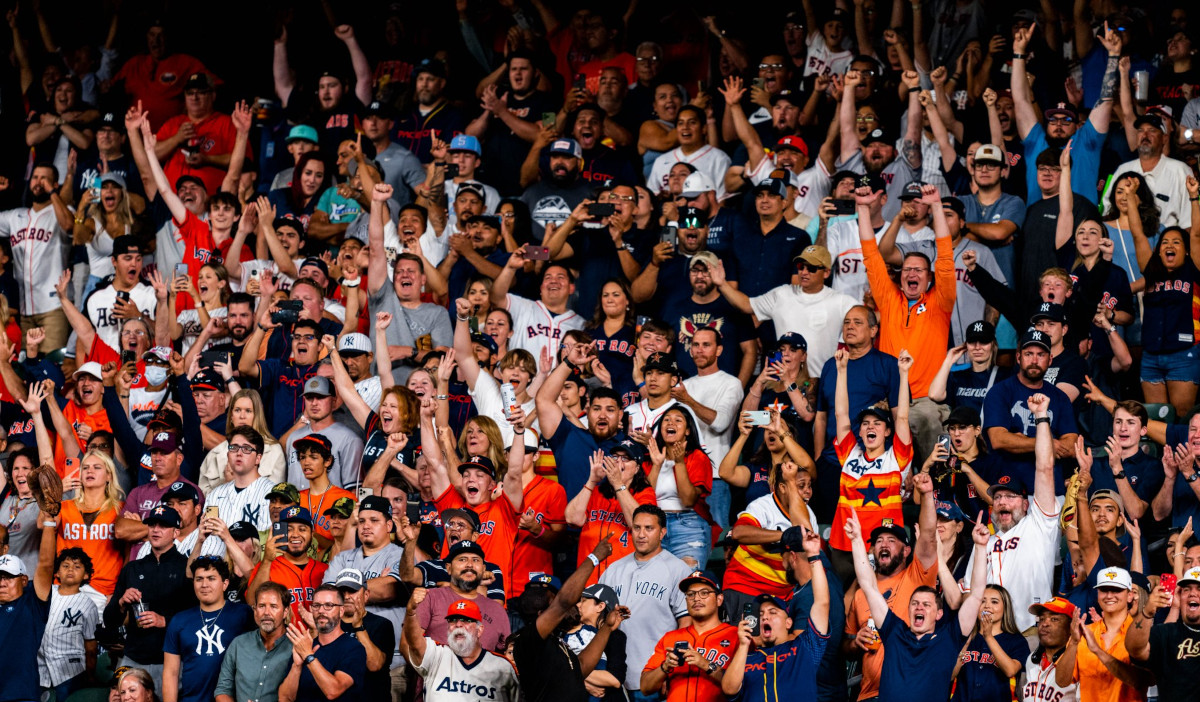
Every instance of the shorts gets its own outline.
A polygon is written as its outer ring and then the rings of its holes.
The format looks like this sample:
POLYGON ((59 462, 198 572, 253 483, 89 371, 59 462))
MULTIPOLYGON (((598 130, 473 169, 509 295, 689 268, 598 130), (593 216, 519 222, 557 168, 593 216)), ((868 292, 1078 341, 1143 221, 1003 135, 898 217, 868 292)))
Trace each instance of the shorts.
POLYGON ((1159 354, 1144 352, 1141 361, 1141 371, 1140 378, 1141 382, 1156 384, 1163 384, 1167 382, 1187 382, 1200 385, 1200 358, 1195 347, 1183 350, 1159 354))
POLYGON ((691 558, 695 560, 695 568, 705 570, 709 555, 712 549, 712 530, 707 521, 693 510, 667 513, 667 532, 661 546, 679 559, 691 558))

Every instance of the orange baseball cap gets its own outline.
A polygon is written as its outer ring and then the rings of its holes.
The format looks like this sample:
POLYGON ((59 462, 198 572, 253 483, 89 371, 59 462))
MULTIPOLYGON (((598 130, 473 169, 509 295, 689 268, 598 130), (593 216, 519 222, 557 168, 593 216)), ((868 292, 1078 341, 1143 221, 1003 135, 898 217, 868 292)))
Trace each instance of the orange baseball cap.
POLYGON ((1035 603, 1029 606, 1028 611, 1036 617, 1045 612, 1065 615, 1069 617, 1073 615, 1076 608, 1072 603, 1061 597, 1055 597, 1048 601, 1040 603, 1035 603))

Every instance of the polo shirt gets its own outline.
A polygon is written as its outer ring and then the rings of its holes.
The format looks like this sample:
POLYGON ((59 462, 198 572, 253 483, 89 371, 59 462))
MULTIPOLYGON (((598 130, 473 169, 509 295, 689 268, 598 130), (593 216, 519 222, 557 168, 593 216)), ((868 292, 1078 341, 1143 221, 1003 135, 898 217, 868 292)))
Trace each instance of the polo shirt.
POLYGON ((907 702, 920 699, 931 700, 946 699, 950 691, 953 671, 965 639, 955 612, 946 612, 937 623, 934 632, 918 637, 913 634, 906 623, 889 610, 879 631, 884 647, 888 652, 883 661, 880 687, 879 702, 907 702))
POLYGON ((734 229, 733 252, 740 291, 751 297, 759 296, 780 285, 789 284, 795 269, 792 259, 813 242, 806 232, 782 220, 773 228, 763 235, 760 227, 753 223, 742 230, 734 229))

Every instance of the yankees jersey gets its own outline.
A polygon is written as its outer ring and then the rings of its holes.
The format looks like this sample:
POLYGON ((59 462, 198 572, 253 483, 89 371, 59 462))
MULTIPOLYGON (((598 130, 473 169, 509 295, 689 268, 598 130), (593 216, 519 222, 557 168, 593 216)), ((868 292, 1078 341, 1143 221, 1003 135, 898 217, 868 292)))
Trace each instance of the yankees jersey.
POLYGON ((632 617, 621 626, 627 635, 626 650, 627 673, 624 682, 629 689, 639 689, 642 670, 653 654, 657 642, 663 633, 676 629, 680 618, 687 615, 686 599, 677 584, 691 573, 691 567, 668 551, 662 551, 646 560, 639 560, 635 552, 612 564, 600 578, 600 582, 613 588, 622 604, 630 608, 632 617))
MULTIPOLYGON (((209 493, 207 504, 217 506, 219 518, 228 525, 241 521, 251 522, 260 531, 270 529, 271 523, 266 496, 274 486, 271 480, 260 476, 245 488, 237 488, 233 481, 221 484, 209 493)), ((205 539, 201 555, 224 555, 226 550, 224 542, 218 536, 210 536, 205 539)))
MULTIPOLYGON (((1013 602, 1013 612, 1019 630, 1023 631, 1036 625, 1036 617, 1027 610, 1032 604, 1049 600, 1053 595, 1053 572, 1059 544, 1059 514, 1061 507, 1057 500, 1050 504, 1051 512, 1045 511, 1031 495, 1027 514, 1010 531, 993 533, 989 538, 986 551, 988 555, 987 584, 1000 584, 1008 590, 1013 602)), ((975 553, 973 548, 963 581, 968 589, 972 586, 971 577, 975 553)))
POLYGON ((39 681, 42 687, 54 687, 85 671, 85 641, 95 640, 95 630, 99 620, 99 610, 90 596, 82 591, 69 595, 60 595, 58 585, 53 585, 50 601, 50 613, 38 652, 39 681))
POLYGON ((561 314, 556 314, 548 310, 541 300, 534 301, 510 293, 507 298, 507 309, 513 319, 513 334, 509 348, 528 350, 537 362, 541 362, 542 349, 548 349, 551 358, 556 358, 564 334, 569 331, 582 329, 585 321, 569 308, 561 314))
MULTIPOLYGON (((64 244, 67 234, 58 224, 53 205, 48 203, 39 211, 29 208, 18 208, 0 212, 0 237, 9 238, 12 251, 14 277, 20 287, 20 315, 31 315, 49 312, 61 308, 54 285, 63 271, 64 244)), ((9 300, 10 306, 15 306, 15 301, 9 300)))
POLYGON ((224 653, 234 637, 256 628, 252 610, 244 603, 224 602, 222 607, 214 611, 206 612, 197 607, 180 612, 168 621, 163 652, 180 657, 177 699, 181 702, 207 702, 213 699, 224 653))
POLYGON ((503 702, 516 702, 519 698, 519 688, 516 670, 508 659, 485 650, 476 661, 468 666, 447 646, 425 637, 425 656, 414 667, 424 680, 425 702, 476 702, 480 700, 503 702))
POLYGON ((1075 702, 1077 698, 1077 683, 1071 682, 1068 686, 1062 687, 1056 684, 1056 669, 1057 657, 1051 661, 1040 646, 1025 660, 1025 683, 1018 698, 1025 702, 1075 702))
POLYGON ((829 539, 831 547, 846 551, 851 550, 851 544, 842 527, 854 508, 857 512, 865 539, 876 528, 883 524, 903 525, 903 484, 910 471, 913 454, 912 445, 904 443, 894 436, 891 447, 872 460, 868 460, 855 434, 848 433, 835 443, 835 451, 841 464, 839 498, 829 539))

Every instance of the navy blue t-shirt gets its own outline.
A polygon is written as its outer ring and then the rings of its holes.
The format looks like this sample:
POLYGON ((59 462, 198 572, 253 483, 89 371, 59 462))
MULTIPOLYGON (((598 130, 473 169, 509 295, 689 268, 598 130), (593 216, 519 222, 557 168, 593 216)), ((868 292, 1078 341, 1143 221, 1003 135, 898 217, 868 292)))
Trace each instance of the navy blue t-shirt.
POLYGON ((786 700, 811 700, 817 697, 817 671, 830 637, 817 633, 811 621, 805 621, 805 631, 789 642, 765 649, 756 650, 748 654, 741 691, 733 699, 743 702, 782 702, 786 700))
POLYGON ((912 633, 906 623, 889 610, 879 631, 884 646, 888 653, 884 658, 880 682, 879 702, 909 702, 913 700, 944 700, 949 696, 953 670, 965 640, 956 613, 947 611, 937 623, 934 632, 924 635, 919 639, 912 633))
POLYGON ((1013 369, 994 366, 992 368, 981 372, 975 371, 970 367, 950 373, 947 382, 945 403, 953 408, 962 407, 972 408, 982 412, 984 401, 990 386, 1011 376, 1013 369))
POLYGON ((208 702, 213 696, 225 651, 234 637, 256 628, 252 611, 246 604, 226 602, 218 612, 204 612, 198 607, 180 612, 168 622, 163 652, 180 656, 178 702, 208 702))
MULTIPOLYGON (((840 702, 846 699, 846 679, 844 663, 841 659, 839 647, 827 645, 821 657, 817 673, 817 699, 821 702, 840 702)), ((820 557, 825 570, 830 600, 828 620, 829 632, 841 632, 845 624, 845 615, 843 599, 844 592, 840 579, 836 576, 828 559, 823 552, 820 557)), ((788 603, 788 615, 793 621, 793 631, 800 631, 806 626, 813 603, 813 593, 810 581, 807 585, 794 587, 793 591, 788 603)))
MULTIPOLYGON (((1074 415, 1070 402, 1065 393, 1044 380, 1039 389, 1032 389, 1025 386, 1016 375, 995 384, 984 402, 983 427, 985 438, 990 428, 1000 427, 1033 439, 1037 434, 1033 416, 1027 405, 1029 397, 1038 393, 1045 394, 1050 400, 1048 413, 1051 420, 1051 430, 1054 437, 1078 433, 1074 415)), ((1035 475, 1034 453, 1020 454, 998 452, 1007 462, 1009 469, 1020 474, 1026 486, 1032 489, 1035 475)), ((1065 493, 1061 467, 1055 464, 1055 484, 1056 494, 1061 495, 1065 493)))
POLYGON ((0 700, 37 700, 40 696, 37 656, 49 615, 49 601, 39 599, 32 580, 27 584, 21 597, 0 607, 0 641, 5 642, 6 655, 0 656, 0 700))
MULTIPOLYGON (((886 398, 890 408, 898 405, 899 375, 896 357, 873 348, 868 353, 857 359, 851 359, 847 366, 847 387, 849 403, 849 414, 852 421, 861 410, 886 398)), ((838 371, 835 358, 829 358, 823 366, 819 385, 816 410, 828 412, 828 417, 824 455, 836 460, 833 446, 837 423, 834 417, 835 394, 838 371)))
POLYGON ((298 366, 272 358, 268 358, 258 362, 259 378, 259 390, 263 397, 271 399, 266 406, 269 424, 273 435, 282 437, 301 414, 303 407, 303 387, 308 378, 317 374, 318 364, 298 366))
MULTIPOLYGON (((363 682, 367 673, 365 650, 357 639, 343 632, 334 641, 316 648, 314 655, 325 670, 332 672, 345 672, 354 680, 353 685, 340 696, 329 701, 354 702, 363 698, 363 682)), ((309 666, 303 666, 300 676, 296 698, 298 702, 304 702, 314 700, 328 700, 315 681, 309 666)))
POLYGON ((1044 376, 1044 381, 1055 385, 1064 384, 1072 385, 1081 392, 1077 401, 1081 404, 1087 403, 1083 396, 1084 392, 1083 388, 1088 371, 1086 362, 1076 353, 1068 349, 1053 358, 1044 376))
MULTIPOLYGON (((361 474, 366 476, 381 455, 386 451, 387 441, 387 434, 382 430, 379 415, 375 412, 371 412, 368 416, 365 428, 367 436, 364 446, 361 464, 361 474)), ((420 433, 415 431, 408 435, 407 443, 397 456, 400 463, 414 468, 416 457, 420 449, 420 433)))
MULTIPOLYGON (((989 645, 982 636, 976 636, 967 646, 963 654, 964 661, 952 698, 953 702, 1010 702, 1012 698, 1010 679, 997 666, 989 645)), ((1030 651, 1027 641, 1019 634, 1002 632, 995 637, 998 645, 1013 660, 1023 662, 1028 659, 1030 651)))
POLYGON ((575 425, 564 417, 560 421, 552 436, 546 440, 556 459, 559 483, 563 486, 568 500, 574 497, 585 485, 590 475, 590 458, 598 447, 596 439, 590 432, 575 425))
POLYGON ((1180 268, 1173 272, 1164 273, 1147 268, 1143 304, 1144 310, 1142 334, 1143 348, 1146 353, 1163 354, 1191 348, 1195 343, 1195 323, 1193 319, 1193 306, 1196 293, 1195 286, 1200 280, 1200 272, 1189 257, 1180 268))
POLYGON ((790 283, 796 265, 792 263, 793 258, 812 243, 809 233, 782 221, 766 235, 761 234, 761 227, 751 224, 744 229, 735 230, 732 253, 735 259, 740 291, 751 297, 759 296, 778 286, 790 283))
POLYGON ((602 324, 596 327, 590 327, 585 330, 594 340, 597 358, 611 376, 613 390, 620 394, 622 408, 635 404, 642 399, 633 380, 633 358, 636 352, 635 329, 630 326, 623 326, 610 336, 606 334, 602 324))
POLYGON ((755 337, 749 317, 741 313, 722 296, 709 303, 696 303, 690 295, 672 305, 663 308, 662 315, 665 322, 673 327, 676 332, 675 355, 677 363, 685 378, 696 374, 697 368, 690 354, 691 339, 696 330, 707 326, 716 328, 722 336, 722 352, 718 359, 718 369, 737 377, 742 356, 740 344, 755 337))

